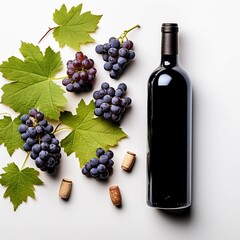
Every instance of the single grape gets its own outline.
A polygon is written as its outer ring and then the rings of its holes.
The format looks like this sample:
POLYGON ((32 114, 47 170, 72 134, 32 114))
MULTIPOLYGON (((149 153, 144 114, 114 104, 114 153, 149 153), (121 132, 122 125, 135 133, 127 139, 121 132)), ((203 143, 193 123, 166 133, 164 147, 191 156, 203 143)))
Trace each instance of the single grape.
POLYGON ((28 127, 28 126, 24 124, 20 124, 22 125, 19 125, 18 129, 19 133, 25 133, 27 131, 28 127))
POLYGON ((38 157, 35 159, 35 163, 38 168, 40 168, 44 165, 44 161, 39 157, 38 157))
POLYGON ((98 172, 101 173, 105 172, 106 170, 106 166, 102 164, 99 164, 97 167, 98 172))
POLYGON ((86 168, 87 167, 83 167, 82 169, 82 173, 87 176, 89 176, 90 173, 89 172, 86 168))
POLYGON ((119 56, 123 57, 127 57, 128 56, 128 52, 129 52, 127 48, 122 48, 124 47, 120 48, 118 52, 119 56))
POLYGON ((131 50, 129 50, 127 57, 128 59, 132 59, 135 58, 135 52, 131 50))
POLYGON ((125 97, 125 99, 127 102, 127 106, 129 106, 130 105, 132 101, 130 97, 125 97))
POLYGON ((23 149, 28 152, 29 151, 31 150, 31 146, 29 146, 29 144, 25 142, 23 145, 23 149))
POLYGON ((51 139, 51 143, 57 145, 59 145, 59 140, 54 137, 51 139))
POLYGON ((107 90, 109 88, 109 84, 107 82, 103 82, 101 85, 101 89, 106 89, 107 90))
POLYGON ((124 83, 120 83, 117 88, 120 89, 124 90, 122 91, 127 91, 127 85, 124 83))
POLYGON ((39 134, 43 134, 45 130, 43 127, 44 126, 38 125, 37 125, 35 129, 38 135, 39 134))
POLYGON ((115 89, 113 87, 109 87, 107 90, 107 94, 112 97, 115 96, 115 89))
MULTIPOLYGON (((118 63, 117 62, 117 55, 116 57, 110 56, 109 55, 108 61, 112 64, 118 63)), ((105 68, 105 70, 106 70, 106 69, 105 68)))
POLYGON ((101 164, 107 165, 109 161, 109 159, 107 155, 104 154, 100 156, 99 161, 101 164))
POLYGON ((112 159, 114 155, 113 152, 114 151, 108 150, 107 150, 105 154, 107 155, 109 159, 112 159))
POLYGON ((100 44, 96 46, 95 49, 96 53, 101 54, 104 52, 103 45, 100 44))
POLYGON ((31 119, 27 119, 26 121, 26 125, 29 127, 32 127, 33 125, 33 121, 31 119))
POLYGON ((73 84, 74 92, 77 92, 81 90, 81 87, 80 82, 76 82, 73 84))
POLYGON ((122 70, 123 69, 121 65, 118 63, 117 63, 113 65, 112 68, 115 72, 119 74, 122 70))
POLYGON ((53 168, 55 165, 55 159, 54 159, 51 157, 50 156, 47 160, 46 165, 48 168, 53 168))
POLYGON ((54 129, 52 125, 50 124, 49 124, 45 127, 45 131, 48 133, 49 133, 53 132, 53 128, 54 129))
POLYGON ((120 109, 122 108, 116 105, 112 105, 110 109, 112 113, 116 114, 116 115, 120 113, 122 109, 120 109))
POLYGON ((26 132, 27 132, 27 133, 29 137, 34 138, 36 137, 37 133, 36 129, 33 127, 29 127, 26 132))
POLYGON ((92 167, 97 167, 99 164, 99 162, 97 158, 92 158, 90 161, 91 167, 94 168, 92 167))
POLYGON ((93 94, 93 98, 96 100, 101 98, 101 95, 99 91, 95 91, 93 94))
POLYGON ((96 68, 93 68, 93 67, 89 69, 88 74, 91 75, 95 76, 97 72, 96 68))
POLYGON ((75 58, 80 61, 83 61, 85 59, 85 55, 81 52, 76 52, 75 54, 75 58))
POLYGON ((107 120, 110 120, 111 119, 111 115, 112 115, 111 111, 107 111, 109 112, 104 112, 103 114, 103 118, 107 120))
POLYGON ((113 122, 117 122, 120 121, 121 117, 120 115, 112 114, 112 120, 113 122))
POLYGON ((102 108, 95 108, 94 113, 96 116, 101 116, 103 113, 101 109, 102 108))
POLYGON ((39 121, 38 125, 39 124, 41 126, 45 127, 48 123, 44 118, 43 120, 39 121))
POLYGON ((116 89, 115 94, 116 97, 123 97, 124 93, 124 92, 121 88, 117 88, 119 89, 116 89))
POLYGON ((112 98, 112 104, 115 105, 120 105, 121 101, 121 99, 119 97, 115 96, 112 98))
POLYGON ((86 71, 82 71, 79 73, 80 79, 85 80, 89 79, 88 78, 88 73, 86 71))
POLYGON ((106 54, 108 51, 111 47, 110 43, 107 43, 103 44, 103 50, 106 54))
POLYGON ((108 61, 109 55, 106 53, 102 55, 102 59, 105 61, 108 61))
POLYGON ((66 86, 66 90, 69 92, 73 92, 74 91, 74 87, 72 83, 70 83, 66 86))
POLYGON ((44 150, 41 150, 39 154, 39 156, 42 160, 46 160, 47 159, 49 155, 48 151, 44 150))
POLYGON ((118 55, 118 49, 116 48, 111 47, 108 51, 108 55, 113 57, 117 57, 118 55))
POLYGON ((105 152, 103 148, 99 148, 96 150, 96 154, 98 158, 99 157, 105 153, 105 152))
POLYGON ((128 49, 129 50, 133 48, 133 42, 130 40, 126 40, 128 41, 124 41, 122 44, 122 47, 128 49))
POLYGON ((47 150, 47 152, 49 148, 49 144, 48 143, 43 141, 40 145, 41 145, 41 149, 43 150, 47 150))
POLYGON ((80 76, 79 72, 75 72, 72 76, 72 80, 75 81, 79 81, 80 80, 80 76))
POLYGON ((112 64, 111 62, 105 62, 104 65, 104 69, 108 71, 110 71, 111 70, 113 65, 112 64))
POLYGON ((105 95, 102 99, 104 103, 111 103, 112 97, 109 95, 105 95))
POLYGON ((104 180, 108 178, 109 176, 109 172, 107 169, 105 172, 101 173, 99 173, 99 178, 100 180, 104 180))
POLYGON ((36 116, 35 114, 35 119, 38 121, 40 121, 44 119, 44 114, 41 112, 37 112, 36 116))
POLYGON ((120 41, 117 39, 112 39, 110 42, 111 47, 113 48, 117 48, 117 50, 120 46, 120 41))
POLYGON ((127 63, 127 59, 123 57, 119 57, 117 61, 121 66, 125 66, 127 63))
POLYGON ((112 69, 110 72, 110 74, 109 74, 112 79, 117 79, 118 78, 118 74, 117 71, 116 71, 112 69))
POLYGON ((33 117, 35 117, 38 112, 36 108, 33 108, 29 110, 29 115, 33 117))
POLYGON ((43 143, 44 142, 51 143, 51 139, 52 139, 51 135, 46 133, 46 134, 43 135, 41 139, 43 143))
POLYGON ((111 159, 109 159, 109 162, 107 166, 110 167, 112 167, 114 165, 114 161, 111 159))
POLYGON ((90 171, 90 175, 95 178, 97 177, 99 173, 97 169, 98 168, 92 168, 90 171))
POLYGON ((26 114, 25 114, 23 115, 22 115, 20 119, 22 123, 26 123, 26 122, 29 118, 30 117, 26 114))
POLYGON ((87 162, 85 165, 86 170, 89 171, 90 171, 92 167, 90 163, 91 162, 87 162))
POLYGON ((34 144, 32 147, 32 152, 33 152, 37 154, 41 151, 41 145, 39 144, 34 144))
POLYGON ((26 141, 27 144, 31 147, 38 142, 37 141, 35 138, 28 137, 26 141))
POLYGON ((108 103, 104 102, 103 102, 100 107, 103 113, 104 112, 108 112, 110 108, 110 105, 108 103))
POLYGON ((21 138, 22 140, 26 140, 29 136, 28 137, 28 133, 25 133, 25 132, 21 134, 21 138))
POLYGON ((30 155, 30 157, 34 160, 38 157, 38 153, 34 153, 33 150, 30 155))

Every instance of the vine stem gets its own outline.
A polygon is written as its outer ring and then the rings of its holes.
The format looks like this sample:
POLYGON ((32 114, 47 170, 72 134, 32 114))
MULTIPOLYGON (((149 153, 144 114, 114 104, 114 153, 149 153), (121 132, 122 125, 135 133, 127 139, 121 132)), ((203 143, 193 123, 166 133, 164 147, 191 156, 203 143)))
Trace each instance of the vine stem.
POLYGON ((65 127, 61 128, 58 127, 62 124, 60 122, 56 127, 53 133, 55 133, 59 132, 63 130, 73 130, 69 127, 65 127))
POLYGON ((57 133, 64 130, 73 130, 69 127, 62 127, 64 128, 55 129, 54 133, 57 133))
POLYGON ((51 27, 53 28, 48 27, 48 30, 42 37, 39 41, 38 44, 40 44, 43 39, 49 34, 49 32, 57 28, 58 26, 54 27, 51 27))
POLYGON ((27 152, 27 154, 22 165, 21 170, 22 170, 30 154, 30 152, 27 152))
POLYGON ((140 28, 140 25, 138 24, 136 25, 131 28, 127 30, 124 30, 124 31, 120 36, 119 38, 121 42, 124 40, 129 32, 136 28, 140 28))

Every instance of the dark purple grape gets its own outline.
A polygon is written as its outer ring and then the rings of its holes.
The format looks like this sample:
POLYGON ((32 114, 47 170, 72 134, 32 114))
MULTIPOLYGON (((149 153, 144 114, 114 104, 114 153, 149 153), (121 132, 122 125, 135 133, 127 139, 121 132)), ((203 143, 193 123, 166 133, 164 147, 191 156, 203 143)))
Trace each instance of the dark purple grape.
POLYGON ((104 52, 103 45, 100 44, 96 46, 95 49, 96 53, 101 54, 104 52))
POLYGON ((111 47, 114 48, 118 49, 120 46, 120 41, 117 39, 112 39, 110 42, 111 47))
POLYGON ((103 148, 99 148, 96 150, 96 154, 98 158, 99 157, 105 153, 105 152, 103 148))
POLYGON ((110 71, 112 68, 112 63, 110 62, 105 62, 104 65, 104 69, 108 71, 110 71))

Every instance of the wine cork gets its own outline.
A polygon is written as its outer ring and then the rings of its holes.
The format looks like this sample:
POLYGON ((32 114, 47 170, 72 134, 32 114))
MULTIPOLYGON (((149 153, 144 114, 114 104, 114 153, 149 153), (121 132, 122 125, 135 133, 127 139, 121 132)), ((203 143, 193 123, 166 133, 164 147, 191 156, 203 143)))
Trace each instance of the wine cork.
POLYGON ((122 202, 120 190, 118 186, 116 185, 109 187, 109 191, 111 200, 113 204, 113 205, 117 206, 121 206, 122 202))
POLYGON ((131 171, 132 168, 134 164, 136 156, 136 154, 132 152, 128 151, 127 152, 124 158, 121 166, 123 170, 128 171, 128 172, 131 171))
POLYGON ((68 200, 68 199, 70 196, 72 188, 72 181, 69 179, 66 178, 62 179, 62 180, 59 190, 59 195, 62 199, 67 200, 68 200))

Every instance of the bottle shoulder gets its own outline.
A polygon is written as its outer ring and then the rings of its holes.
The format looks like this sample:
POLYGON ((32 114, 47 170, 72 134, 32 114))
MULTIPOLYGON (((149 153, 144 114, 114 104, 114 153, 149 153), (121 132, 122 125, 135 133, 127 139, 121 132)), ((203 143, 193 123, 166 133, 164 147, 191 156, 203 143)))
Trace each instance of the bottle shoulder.
POLYGON ((167 85, 170 81, 173 82, 177 81, 178 82, 185 82, 190 88, 191 86, 191 82, 189 77, 186 71, 178 65, 170 68, 168 68, 161 66, 160 66, 154 70, 150 76, 149 81, 149 83, 158 82, 158 85, 167 85))

